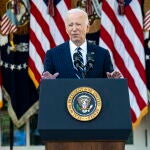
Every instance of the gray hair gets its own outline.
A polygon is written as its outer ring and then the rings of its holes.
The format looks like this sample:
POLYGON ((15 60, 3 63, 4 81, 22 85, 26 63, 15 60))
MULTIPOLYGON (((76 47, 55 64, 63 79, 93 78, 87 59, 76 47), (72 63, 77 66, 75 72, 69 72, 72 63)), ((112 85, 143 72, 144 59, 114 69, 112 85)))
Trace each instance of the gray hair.
POLYGON ((66 13, 65 20, 66 23, 67 18, 69 15, 70 14, 79 12, 83 14, 85 17, 85 23, 88 25, 89 24, 88 15, 83 9, 78 8, 74 8, 67 11, 69 12, 66 13))

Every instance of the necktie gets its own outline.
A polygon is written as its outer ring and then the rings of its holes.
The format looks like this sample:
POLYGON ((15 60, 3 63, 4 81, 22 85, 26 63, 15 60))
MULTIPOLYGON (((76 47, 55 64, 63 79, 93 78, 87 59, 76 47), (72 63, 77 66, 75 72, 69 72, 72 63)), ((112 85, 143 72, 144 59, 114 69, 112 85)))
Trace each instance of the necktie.
POLYGON ((84 66, 83 56, 81 50, 83 50, 79 47, 78 46, 77 51, 81 65, 82 69, 84 66))
POLYGON ((77 78, 82 79, 80 78, 84 78, 84 72, 83 74, 84 69, 83 56, 81 50, 83 50, 79 47, 77 48, 76 49, 77 53, 76 51, 78 59, 79 63, 78 61, 80 67, 75 69, 77 78))

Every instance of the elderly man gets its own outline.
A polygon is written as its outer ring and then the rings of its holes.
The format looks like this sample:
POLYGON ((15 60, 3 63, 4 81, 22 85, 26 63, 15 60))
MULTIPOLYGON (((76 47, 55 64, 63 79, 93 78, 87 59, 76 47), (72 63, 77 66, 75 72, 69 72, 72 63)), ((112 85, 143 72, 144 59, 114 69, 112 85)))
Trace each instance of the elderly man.
POLYGON ((66 31, 69 36, 70 40, 60 45, 59 45, 52 49, 47 51, 45 58, 44 65, 44 71, 42 77, 44 79, 66 78, 119 78, 121 77, 121 73, 117 71, 114 71, 109 52, 105 49, 96 45, 89 43, 86 39, 86 34, 88 33, 89 29, 89 23, 88 16, 86 12, 78 8, 76 8, 68 11, 65 18, 65 23, 66 31))

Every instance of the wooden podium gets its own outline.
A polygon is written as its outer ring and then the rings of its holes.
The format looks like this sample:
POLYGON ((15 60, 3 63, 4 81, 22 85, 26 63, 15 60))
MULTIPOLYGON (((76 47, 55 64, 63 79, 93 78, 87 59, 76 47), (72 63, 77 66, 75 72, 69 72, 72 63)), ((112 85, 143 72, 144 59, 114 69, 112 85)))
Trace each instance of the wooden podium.
POLYGON ((127 80, 125 79, 67 79, 59 79, 55 80, 42 80, 40 86, 40 103, 38 121, 38 128, 42 139, 45 144, 46 150, 124 150, 125 146, 125 142, 128 138, 131 131, 131 123, 130 110, 127 80), (102 108, 100 112, 97 117, 92 120, 88 121, 80 121, 72 117, 69 113, 67 109, 67 99, 71 92, 75 89, 80 87, 89 87, 93 89, 98 92, 101 98, 102 102, 102 108))
POLYGON ((97 142, 95 141, 81 142, 75 142, 69 141, 71 142, 47 142, 46 145, 46 150, 124 150, 125 146, 124 142, 119 142, 113 141, 115 142, 109 141, 104 141, 106 142, 98 141, 97 142))

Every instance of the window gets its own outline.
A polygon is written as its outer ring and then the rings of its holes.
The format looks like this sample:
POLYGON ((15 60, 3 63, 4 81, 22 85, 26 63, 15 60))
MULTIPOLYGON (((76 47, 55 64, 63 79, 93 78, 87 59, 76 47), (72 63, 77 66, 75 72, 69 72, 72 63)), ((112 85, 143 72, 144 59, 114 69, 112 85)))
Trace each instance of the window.
MULTIPOLYGON (((25 125, 20 128, 19 129, 14 126, 13 134, 14 136, 14 141, 13 143, 14 147, 19 147, 19 150, 21 150, 21 148, 30 147, 37 147, 36 150, 43 148, 43 150, 44 150, 44 146, 41 141, 40 136, 37 129, 37 114, 36 114, 30 118, 29 122, 25 125)), ((10 118, 7 112, 8 111, 1 111, 0 116, 0 150, 1 148, 1 147, 7 149, 5 150, 9 150, 11 138, 10 140, 10 118)))

